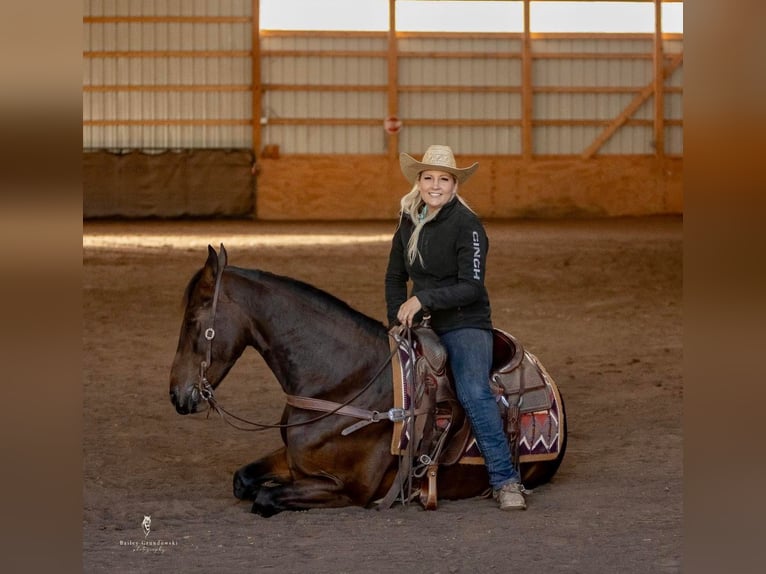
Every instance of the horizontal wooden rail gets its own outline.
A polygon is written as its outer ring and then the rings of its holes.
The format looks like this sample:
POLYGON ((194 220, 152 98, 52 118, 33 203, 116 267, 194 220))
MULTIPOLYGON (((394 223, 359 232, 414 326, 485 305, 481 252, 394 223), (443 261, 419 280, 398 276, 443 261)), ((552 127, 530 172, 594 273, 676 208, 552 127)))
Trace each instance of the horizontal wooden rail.
MULTIPOLYGON (((250 91, 253 87, 248 84, 166 84, 141 84, 127 85, 117 84, 101 85, 91 84, 83 86, 83 91, 104 93, 117 92, 235 92, 250 91)), ((290 84, 262 84, 262 91, 321 92, 387 92, 387 85, 356 85, 290 84)), ((521 86, 434 86, 399 86, 399 93, 521 93, 521 86)), ((579 86, 540 86, 531 88, 534 93, 575 94, 637 94, 642 90, 634 87, 623 87, 605 86, 601 87, 579 86)), ((664 88, 665 93, 683 94, 683 88, 678 86, 664 88)))
MULTIPOLYGON (((252 52, 248 50, 90 50, 82 53, 84 58, 248 58, 252 56, 252 52)), ((376 50, 261 50, 261 57, 281 58, 386 58, 389 53, 376 50)), ((521 59, 521 54, 505 52, 496 52, 489 56, 482 52, 400 52, 397 57, 410 59, 451 60, 465 59, 480 60, 512 60, 521 59)), ((654 56, 648 53, 622 53, 606 54, 567 52, 538 52, 531 55, 534 60, 651 60, 654 56)), ((674 54, 665 54, 665 60, 672 61, 674 54)))
POLYGON ((409 93, 409 92, 418 93, 448 93, 452 92, 469 93, 517 93, 521 91, 520 86, 435 86, 431 85, 427 86, 403 86, 399 85, 398 92, 409 93))
POLYGON ((251 119, 102 119, 100 120, 83 120, 82 124, 85 126, 238 126, 236 125, 248 126, 252 124, 251 119))
POLYGON ((88 24, 134 23, 148 24, 151 23, 181 23, 204 24, 237 23, 249 23, 253 20, 248 16, 90 16, 88 17, 83 17, 83 23, 88 24))
POLYGON ((307 50, 303 49, 297 50, 292 50, 282 49, 276 50, 262 49, 261 52, 262 57, 356 57, 379 58, 387 58, 388 52, 383 50, 379 51, 373 50, 307 50))
POLYGON ((262 90, 267 91, 297 91, 320 92, 386 92, 388 88, 386 84, 374 85, 324 84, 262 84, 262 90))
POLYGON ((439 59, 474 59, 495 60, 520 59, 522 56, 521 52, 493 52, 489 53, 481 52, 457 52, 435 51, 401 51, 396 55, 400 58, 416 58, 439 59))
MULTIPOLYGON (((480 59, 489 61, 498 60, 521 59, 521 52, 494 52, 490 53, 480 52, 412 51, 399 51, 396 57, 412 59, 418 58, 431 59, 480 59)), ((262 56, 277 57, 357 57, 384 58, 389 54, 385 51, 355 50, 311 50, 307 49, 293 50, 277 49, 271 50, 266 49, 261 51, 262 56)), ((596 52, 532 52, 532 58, 541 60, 548 59, 623 60, 651 60, 655 55, 651 52, 600 53, 596 52)), ((665 59, 672 60, 672 54, 666 54, 665 59)))
POLYGON ((532 52, 531 57, 534 59, 548 59, 599 60, 620 60, 653 59, 654 54, 650 52, 616 52, 612 53, 584 52, 532 52))
MULTIPOLYGON (((321 31, 260 29, 261 38, 369 38, 385 40, 388 36, 388 31, 339 31, 325 30, 321 31)), ((436 32, 414 31, 395 31, 396 39, 458 39, 523 40, 523 32, 436 32)), ((636 32, 623 33, 617 32, 531 32, 530 36, 533 40, 540 39, 589 40, 645 40, 652 43, 655 34, 649 32, 644 33, 636 32)), ((666 32, 661 35, 664 40, 683 40, 683 34, 666 32)))
POLYGON ((158 50, 154 51, 87 51, 83 52, 83 57, 88 58, 205 58, 216 57, 239 58, 247 58, 251 57, 251 52, 246 50, 158 50))
POLYGON ((83 91, 88 92, 110 93, 111 92, 247 92, 251 91, 252 86, 244 84, 220 85, 188 85, 184 84, 162 85, 155 84, 149 85, 87 85, 83 86, 83 91))
POLYGON ((268 125, 310 125, 333 126, 382 126, 383 118, 305 118, 296 118, 268 117, 268 125))
MULTIPOLYGON (((535 86, 531 90, 536 93, 578 94, 639 94, 644 87, 607 86, 535 86)), ((683 87, 666 87, 664 91, 667 93, 683 93, 683 87)))
MULTIPOLYGON (((151 58, 172 57, 193 58, 216 57, 251 57, 251 51, 247 50, 129 50, 122 51, 113 50, 83 51, 84 58, 151 58)), ((368 58, 387 58, 387 51, 353 50, 302 50, 261 50, 262 57, 284 58, 289 57, 324 58, 338 57, 343 58, 353 57, 368 58)), ((521 59, 522 53, 497 52, 489 54, 482 52, 453 52, 407 51, 398 53, 398 58, 449 59, 467 59, 500 60, 521 59)), ((534 59, 582 59, 598 61, 603 60, 629 60, 633 59, 652 60, 653 53, 619 53, 537 52, 530 55, 534 59)), ((675 54, 665 54, 665 60, 672 61, 675 54)))
POLYGON ((403 125, 408 126, 437 126, 442 127, 446 126, 463 127, 519 127, 522 123, 521 119, 444 119, 434 118, 412 119, 407 118, 403 120, 403 125))
MULTIPOLYGON (((83 120, 82 124, 86 126, 156 126, 160 125, 189 126, 228 126, 253 124, 250 119, 227 119, 115 119, 83 120)), ((405 126, 436 126, 475 127, 515 127, 521 125, 522 119, 476 119, 404 118, 405 126)), ((301 118, 269 117, 267 123, 273 125, 285 125, 360 126, 381 125, 382 118, 301 118)), ((568 127, 607 126, 612 120, 604 119, 559 119, 543 120, 532 120, 533 127, 568 127)), ((653 120, 630 119, 623 122, 623 125, 642 126, 653 126, 653 120)), ((665 126, 683 126, 683 120, 666 119, 665 126)))

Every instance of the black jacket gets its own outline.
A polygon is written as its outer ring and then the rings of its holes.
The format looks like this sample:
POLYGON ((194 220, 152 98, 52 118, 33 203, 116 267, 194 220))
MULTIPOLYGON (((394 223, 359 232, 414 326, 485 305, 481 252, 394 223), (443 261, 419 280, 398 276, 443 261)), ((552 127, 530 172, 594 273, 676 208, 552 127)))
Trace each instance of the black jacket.
MULTIPOLYGON (((412 279, 412 295, 416 295, 423 306, 431 311, 431 326, 437 334, 463 327, 492 329, 490 303, 484 283, 489 242, 483 226, 477 216, 455 198, 442 208, 434 219, 424 225, 419 238, 419 250, 423 263, 417 257, 411 266, 406 259, 407 245, 415 225, 407 215, 403 216, 393 238, 385 281, 385 292, 389 325, 395 324, 399 307, 407 298, 407 280, 412 279)), ((415 317, 416 321, 422 319, 422 312, 415 317)))

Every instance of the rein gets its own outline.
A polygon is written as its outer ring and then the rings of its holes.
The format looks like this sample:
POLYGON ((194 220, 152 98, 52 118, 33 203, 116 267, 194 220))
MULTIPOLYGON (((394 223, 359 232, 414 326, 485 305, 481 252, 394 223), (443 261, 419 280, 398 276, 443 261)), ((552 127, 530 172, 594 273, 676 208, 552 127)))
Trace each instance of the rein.
POLYGON ((393 349, 365 386, 344 403, 337 403, 320 399, 290 395, 285 396, 288 405, 304 409, 324 411, 323 414, 299 423, 280 423, 268 424, 251 421, 233 414, 221 406, 215 398, 212 386, 205 375, 212 361, 212 346, 215 335, 215 321, 222 277, 225 265, 225 253, 222 248, 218 255, 218 263, 211 312, 210 326, 204 331, 204 336, 208 343, 205 358, 200 365, 200 375, 194 389, 205 402, 229 425, 239 430, 255 432, 271 429, 282 429, 302 426, 316 422, 335 414, 350 416, 363 419, 343 430, 342 434, 346 435, 369 424, 383 420, 400 421, 405 419, 405 409, 390 408, 386 413, 367 410, 349 405, 370 388, 391 361, 397 349, 393 349), (239 422, 256 428, 246 428, 228 420, 233 419, 239 422))

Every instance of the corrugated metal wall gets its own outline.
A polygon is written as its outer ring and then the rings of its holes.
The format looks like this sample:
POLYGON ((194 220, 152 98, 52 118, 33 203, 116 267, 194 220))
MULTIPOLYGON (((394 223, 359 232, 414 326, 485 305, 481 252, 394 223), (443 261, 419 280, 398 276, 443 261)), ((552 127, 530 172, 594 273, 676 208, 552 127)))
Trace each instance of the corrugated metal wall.
POLYGON ((261 41, 261 80, 264 87, 262 105, 263 144, 278 144, 282 152, 302 154, 317 153, 358 153, 369 154, 382 153, 386 137, 381 125, 385 116, 387 80, 387 42, 384 34, 370 37, 346 37, 264 36, 261 41))
POLYGON ((85 148, 103 149, 246 148, 251 147, 251 32, 249 0, 83 0, 83 44, 85 52, 83 76, 83 140, 85 148))
POLYGON ((399 41, 399 51, 405 55, 399 59, 399 86, 405 91, 399 95, 399 112, 405 127, 400 136, 400 149, 413 152, 424 149, 432 142, 444 141, 455 142, 458 153, 511 155, 521 153, 521 131, 519 123, 521 118, 521 95, 519 90, 522 83, 520 39, 496 36, 480 38, 427 38, 406 37, 399 41), (421 120, 456 121, 457 125, 423 125, 421 120), (448 57, 432 57, 433 53, 452 55, 448 57), (444 88, 438 91, 430 91, 431 88, 444 88))
MULTIPOLYGON (((84 148, 93 149, 251 148, 252 144, 250 2, 246 0, 121 0, 85 0, 83 122, 84 148), (135 18, 130 21, 109 21, 117 16, 135 18)), ((381 125, 388 112, 388 47, 386 34, 337 34, 266 34, 261 37, 262 145, 278 145, 282 154, 384 154, 389 140, 381 125)), ((399 135, 399 149, 416 153, 435 141, 457 142, 457 153, 515 155, 522 153, 522 44, 519 34, 448 36, 407 34, 398 40, 398 109, 404 126, 399 135)), ((576 155, 582 153, 630 103, 641 89, 653 83, 653 37, 536 36, 531 40, 533 89, 532 116, 534 155, 576 155)), ((641 155, 654 153, 653 101, 650 97, 598 151, 600 155, 641 155)), ((665 81, 665 154, 682 155, 682 69, 677 70, 665 81)), ((683 51, 681 38, 664 41, 667 55, 683 51)))

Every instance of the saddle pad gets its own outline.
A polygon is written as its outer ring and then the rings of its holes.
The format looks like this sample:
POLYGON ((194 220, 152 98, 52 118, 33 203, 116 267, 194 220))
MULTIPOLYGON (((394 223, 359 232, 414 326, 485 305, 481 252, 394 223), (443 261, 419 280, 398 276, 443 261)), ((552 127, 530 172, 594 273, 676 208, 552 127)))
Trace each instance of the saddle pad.
MULTIPOLYGON (((520 463, 555 459, 560 451, 564 433, 560 431, 560 425, 564 424, 559 415, 561 411, 561 399, 556 384, 536 357, 529 352, 530 359, 541 369, 547 392, 553 396, 553 400, 549 402, 550 408, 533 412, 525 412, 520 415, 520 432, 519 449, 520 463)), ((392 351, 396 348, 398 352, 393 354, 392 363, 392 375, 394 391, 394 407, 408 409, 410 405, 410 399, 407 387, 408 376, 415 369, 405 341, 398 343, 391 338, 390 343, 392 351)), ((395 422, 392 435, 391 454, 399 456, 406 453, 410 438, 405 431, 404 422, 395 422)), ((462 464, 484 464, 484 460, 472 435, 459 461, 462 464)))
MULTIPOLYGON (((565 422, 560 416, 562 403, 558 389, 552 378, 545 372, 546 385, 554 397, 549 409, 533 412, 521 413, 519 417, 519 463, 551 460, 555 459, 561 450, 563 439, 565 434, 563 426, 565 422)), ((459 462, 463 464, 484 464, 484 460, 474 437, 471 437, 459 462)))

